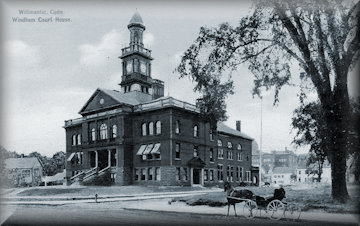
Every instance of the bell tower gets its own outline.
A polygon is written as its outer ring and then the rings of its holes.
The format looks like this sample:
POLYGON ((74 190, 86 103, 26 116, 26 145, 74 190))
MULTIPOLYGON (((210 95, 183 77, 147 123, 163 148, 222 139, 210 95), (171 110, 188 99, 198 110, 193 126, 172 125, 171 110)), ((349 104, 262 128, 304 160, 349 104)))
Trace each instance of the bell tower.
MULTIPOLYGON (((143 42, 143 33, 146 28, 140 15, 138 12, 135 12, 127 26, 130 32, 130 41, 129 46, 122 49, 122 55, 118 58, 122 59, 122 80, 120 84, 122 89, 123 93, 126 93, 135 91, 145 93, 153 96, 153 100, 159 97, 159 95, 153 92, 153 84, 156 80, 156 93, 158 93, 158 86, 159 80, 152 79, 151 74, 151 62, 153 59, 151 56, 151 50, 145 48, 143 42)), ((162 88, 163 91, 163 85, 162 88)))

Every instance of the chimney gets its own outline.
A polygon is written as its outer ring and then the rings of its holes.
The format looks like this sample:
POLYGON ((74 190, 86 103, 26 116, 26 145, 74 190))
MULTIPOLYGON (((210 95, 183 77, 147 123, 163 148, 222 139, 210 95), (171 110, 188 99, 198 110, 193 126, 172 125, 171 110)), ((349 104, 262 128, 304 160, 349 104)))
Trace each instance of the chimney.
POLYGON ((239 120, 237 121, 236 122, 236 129, 237 131, 241 132, 241 121, 239 120))

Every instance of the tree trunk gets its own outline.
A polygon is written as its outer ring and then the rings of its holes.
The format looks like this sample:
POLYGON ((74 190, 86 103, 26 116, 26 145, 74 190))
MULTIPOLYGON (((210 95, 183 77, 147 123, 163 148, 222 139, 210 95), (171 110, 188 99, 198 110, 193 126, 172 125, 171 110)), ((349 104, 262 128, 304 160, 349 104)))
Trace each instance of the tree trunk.
POLYGON ((349 102, 340 95, 334 95, 333 102, 325 106, 325 117, 329 132, 329 136, 330 140, 329 145, 330 154, 329 159, 331 162, 332 192, 332 198, 337 201, 344 203, 349 199, 349 195, 347 190, 346 179, 346 168, 347 144, 348 138, 349 102))

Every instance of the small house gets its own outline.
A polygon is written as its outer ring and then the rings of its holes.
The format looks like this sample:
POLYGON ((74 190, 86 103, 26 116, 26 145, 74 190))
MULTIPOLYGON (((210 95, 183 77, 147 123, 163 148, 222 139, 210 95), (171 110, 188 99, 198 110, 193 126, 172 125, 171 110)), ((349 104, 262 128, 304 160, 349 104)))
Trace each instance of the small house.
POLYGON ((5 160, 5 169, 7 173, 8 179, 12 182, 10 183, 16 186, 37 186, 41 183, 42 179, 43 171, 43 166, 41 162, 38 158, 34 157, 24 157, 20 158, 9 158, 5 160))

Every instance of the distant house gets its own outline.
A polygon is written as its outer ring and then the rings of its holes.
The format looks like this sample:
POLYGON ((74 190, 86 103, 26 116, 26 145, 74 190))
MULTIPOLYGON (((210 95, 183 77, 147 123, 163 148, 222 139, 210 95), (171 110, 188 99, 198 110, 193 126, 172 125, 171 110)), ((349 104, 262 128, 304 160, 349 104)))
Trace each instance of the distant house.
MULTIPOLYGON (((308 166, 307 167, 305 163, 302 163, 299 161, 296 171, 296 178, 297 182, 302 183, 311 183, 316 181, 318 177, 318 170, 316 166, 312 164, 308 166)), ((321 177, 321 182, 327 183, 331 183, 331 169, 330 165, 328 161, 325 161, 323 165, 321 177)))
POLYGON ((9 158, 5 160, 5 169, 7 173, 8 179, 12 181, 12 184, 16 186, 37 186, 41 183, 42 179, 43 171, 43 166, 41 162, 38 158, 34 157, 24 157, 22 158, 9 158))
POLYGON ((272 176, 271 177, 271 181, 273 184, 286 185, 290 184, 293 182, 292 175, 296 174, 295 173, 293 169, 289 167, 275 167, 273 170, 272 176))

